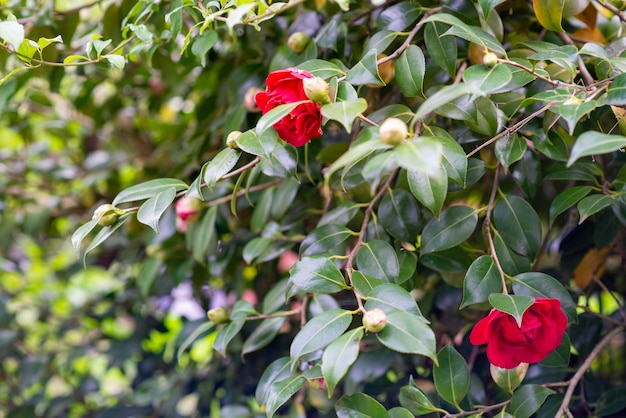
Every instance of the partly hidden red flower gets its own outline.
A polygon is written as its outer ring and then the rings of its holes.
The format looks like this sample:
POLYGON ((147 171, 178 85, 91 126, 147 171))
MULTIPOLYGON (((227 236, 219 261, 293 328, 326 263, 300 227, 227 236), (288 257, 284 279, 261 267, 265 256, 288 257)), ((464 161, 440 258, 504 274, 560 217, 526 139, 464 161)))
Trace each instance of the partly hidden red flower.
POLYGON ((183 197, 177 201, 175 205, 176 219, 176 227, 181 232, 186 232, 189 224, 199 220, 203 206, 202 202, 198 199, 190 197, 183 197))
POLYGON ((516 367, 521 363, 536 363, 541 361, 560 345, 567 325, 567 319, 561 308, 560 300, 551 298, 536 298, 534 302, 524 313, 522 317, 521 328, 512 315, 493 309, 488 316, 480 320, 473 329, 470 335, 470 342, 475 345, 487 344, 487 358, 494 365, 502 368, 511 369, 516 367))
MULTIPOLYGON (((257 105, 261 110, 263 115, 280 105, 302 101, 309 100, 303 88, 303 79, 314 77, 309 72, 293 68, 275 71, 269 74, 266 80, 266 91, 258 92, 255 97, 257 105)), ((300 104, 273 126, 280 138, 294 146, 299 147, 322 135, 321 123, 322 119, 319 103, 309 102, 300 104)))

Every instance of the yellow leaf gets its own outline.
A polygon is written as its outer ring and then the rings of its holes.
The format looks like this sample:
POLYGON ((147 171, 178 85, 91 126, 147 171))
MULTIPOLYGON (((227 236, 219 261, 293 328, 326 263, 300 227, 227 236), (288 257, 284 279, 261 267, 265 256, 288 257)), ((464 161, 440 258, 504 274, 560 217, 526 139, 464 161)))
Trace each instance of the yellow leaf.
POLYGON ((571 36, 574 40, 581 42, 592 42, 597 43, 602 45, 606 45, 607 41, 603 34, 599 30, 596 26, 592 29, 586 28, 582 28, 575 31, 571 36))
POLYGON ((563 16, 564 0, 533 0, 533 8, 536 16, 540 24, 545 28, 549 30, 561 32, 564 31, 561 25, 562 17, 563 16))
POLYGON ((590 29, 594 29, 596 26, 598 12, 596 8, 590 2, 586 8, 582 11, 576 14, 576 18, 583 22, 590 29))
POLYGON ((605 261, 611 247, 606 247, 599 250, 596 248, 592 248, 583 258, 574 270, 574 277, 576 285, 581 288, 585 288, 594 278, 599 279, 603 274, 605 270, 605 261))

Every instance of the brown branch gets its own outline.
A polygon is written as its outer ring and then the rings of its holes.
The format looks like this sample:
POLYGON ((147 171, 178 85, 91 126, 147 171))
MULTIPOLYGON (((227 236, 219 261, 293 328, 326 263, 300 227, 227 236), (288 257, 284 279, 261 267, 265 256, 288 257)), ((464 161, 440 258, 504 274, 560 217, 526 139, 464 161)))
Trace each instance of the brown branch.
POLYGON ((625 13, 614 6, 609 2, 603 1, 604 2, 598 1, 596 1, 597 4, 602 7, 608 10, 617 16, 621 21, 626 22, 626 13, 625 13))
POLYGON ((484 227, 488 242, 492 258, 500 275, 502 284, 502 293, 506 295, 508 292, 506 282, 506 275, 502 268, 497 255, 490 227, 491 219, 491 215, 494 204, 496 192, 498 191, 500 165, 498 164, 495 171, 493 184, 491 193, 484 222, 484 227))
POLYGON ((255 159, 243 166, 238 169, 226 174, 225 175, 221 177, 221 180, 230 178, 234 177, 243 172, 255 166, 261 161, 261 157, 257 156, 255 159))
POLYGON ((453 414, 447 414, 442 418, 459 418, 468 416, 476 414, 480 414, 500 408, 505 406, 509 404, 510 400, 503 402, 489 406, 488 406, 470 411, 464 411, 459 413, 453 414))
MULTIPOLYGON (((587 86, 590 87, 594 85, 595 81, 587 69, 585 65, 581 55, 577 53, 577 58, 581 76, 582 76, 587 86)), ((564 43, 568 45, 575 45, 573 41, 569 35, 565 33, 561 33, 557 32, 557 36, 562 39, 564 43)))
MULTIPOLYGON (((284 180, 282 179, 277 179, 272 181, 258 185, 250 187, 249 189, 243 189, 237 192, 235 196, 238 198, 250 193, 266 189, 279 184, 284 180)), ((231 194, 208 202, 207 207, 211 207, 219 205, 228 202, 232 199, 233 195, 231 194)))
POLYGON ((594 348, 574 375, 570 380, 562 402, 555 416, 556 417, 561 418, 563 414, 569 412, 569 405, 575 389, 578 384, 591 365, 591 364, 599 354, 604 347, 616 336, 624 330, 624 326, 616 327, 604 337, 594 348))

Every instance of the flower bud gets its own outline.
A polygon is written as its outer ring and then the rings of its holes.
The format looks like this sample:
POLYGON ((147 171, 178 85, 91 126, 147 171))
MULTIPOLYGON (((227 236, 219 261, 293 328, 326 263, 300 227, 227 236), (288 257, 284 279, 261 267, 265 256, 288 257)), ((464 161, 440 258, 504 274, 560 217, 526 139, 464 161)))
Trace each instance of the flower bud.
POLYGON ((175 205, 176 219, 176 227, 181 232, 186 232, 189 223, 193 223, 199 219, 203 206, 202 202, 198 199, 189 197, 183 197, 177 201, 175 205))
POLYGON ((297 53, 303 52, 311 40, 310 36, 303 32, 294 32, 288 39, 287 44, 291 50, 297 53))
POLYGON ((125 213, 125 211, 119 209, 111 204, 105 204, 100 206, 95 210, 91 220, 98 220, 98 224, 102 226, 109 226, 115 224, 119 218, 119 216, 125 213))
POLYGON ((490 364, 490 371, 492 378, 497 385, 501 388, 512 394, 515 389, 519 386, 525 377, 530 364, 521 362, 517 367, 510 369, 503 368, 490 364))
POLYGON ((250 87, 246 92, 243 99, 244 105, 249 112, 255 113, 260 112, 260 110, 257 105, 256 100, 256 93, 263 91, 257 87, 250 87))
POLYGON ((363 317, 363 324, 365 328, 368 332, 377 333, 381 331, 385 328, 387 321, 386 315, 384 311, 378 308, 374 308, 366 312, 363 317))
POLYGON ((498 58, 497 55, 491 52, 488 52, 483 55, 482 61, 486 66, 491 67, 495 66, 498 62, 498 58))
POLYGON ((382 140, 386 143, 394 146, 398 145, 407 138, 408 134, 408 128, 406 123, 400 119, 392 117, 386 119, 381 125, 379 129, 379 133, 382 140))
POLYGON ((324 378, 322 377, 318 377, 320 378, 308 378, 306 381, 308 387, 314 390, 325 391, 327 390, 327 386, 324 378))
POLYGON ((329 86, 326 81, 319 77, 311 77, 302 79, 304 91, 306 95, 309 99, 313 101, 321 104, 325 104, 330 103, 329 90, 329 86))
POLYGON ((208 319, 215 324, 221 324, 229 322, 230 318, 226 309, 222 307, 214 308, 208 311, 207 314, 208 319))
POLYGON ((226 144, 229 148, 237 150, 239 147, 237 143, 238 138, 242 135, 242 131, 233 131, 228 134, 226 141, 226 144))

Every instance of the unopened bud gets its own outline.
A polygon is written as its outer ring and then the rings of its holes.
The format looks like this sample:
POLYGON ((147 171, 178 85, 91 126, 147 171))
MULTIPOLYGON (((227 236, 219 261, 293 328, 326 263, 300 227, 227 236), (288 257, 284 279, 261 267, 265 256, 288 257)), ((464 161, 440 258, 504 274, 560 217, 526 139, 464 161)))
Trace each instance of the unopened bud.
POLYGON ((398 145, 407 138, 408 134, 408 128, 406 123, 400 119, 392 117, 386 119, 381 125, 379 129, 379 133, 382 140, 386 143, 393 146, 398 145))
POLYGON ((177 201, 175 205, 176 219, 176 227, 181 232, 186 232, 189 223, 193 223, 199 219, 203 206, 202 202, 198 199, 190 197, 183 197, 177 201))
POLYGON ((105 204, 100 206, 95 210, 93 215, 92 220, 98 220, 98 224, 102 226, 109 226, 115 224, 119 218, 119 216, 125 213, 125 211, 119 209, 111 204, 105 204))
POLYGON ((329 86, 326 81, 319 77, 311 77, 309 78, 303 78, 303 84, 304 92, 309 99, 315 102, 322 104, 326 104, 330 103, 329 90, 329 86))
POLYGON ((491 67, 495 66, 498 62, 498 58, 497 55, 491 52, 488 52, 483 55, 482 63, 486 65, 486 66, 491 67))
POLYGON ((302 52, 307 46, 311 40, 310 36, 303 32, 294 32, 288 39, 287 44, 291 50, 298 53, 302 52))
POLYGON ((327 386, 324 377, 319 377, 321 378, 311 378, 306 381, 308 387, 314 390, 325 391, 327 390, 327 386))
POLYGON ((228 134, 226 141, 226 144, 229 148, 237 150, 239 147, 237 143, 238 138, 242 135, 242 131, 233 131, 228 134))
POLYGON ((386 327, 387 319, 386 315, 384 311, 378 308, 374 308, 366 312, 363 317, 363 324, 365 328, 368 332, 377 333, 381 331, 386 327))
POLYGON ((208 311, 207 314, 208 319, 215 324, 222 324, 230 321, 230 318, 226 309, 222 307, 218 307, 220 308, 214 308, 208 311))
POLYGON ((246 92, 243 99, 244 105, 249 112, 261 112, 256 103, 256 94, 262 90, 257 87, 251 87, 246 92))
POLYGON ((497 385, 508 392, 512 394, 515 389, 519 386, 524 379, 528 370, 529 364, 523 362, 514 368, 510 369, 501 368, 492 364, 490 366, 490 371, 492 378, 497 385))

